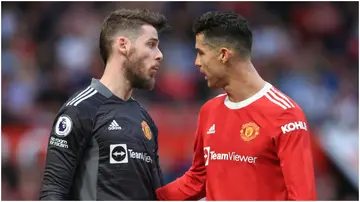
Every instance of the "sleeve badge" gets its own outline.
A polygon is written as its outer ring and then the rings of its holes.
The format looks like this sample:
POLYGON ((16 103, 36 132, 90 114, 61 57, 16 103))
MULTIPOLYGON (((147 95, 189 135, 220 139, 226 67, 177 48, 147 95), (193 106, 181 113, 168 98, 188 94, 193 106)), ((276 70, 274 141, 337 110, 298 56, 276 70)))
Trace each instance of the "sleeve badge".
POLYGON ((55 131, 56 135, 64 137, 66 136, 71 132, 72 128, 72 121, 70 117, 66 115, 63 115, 58 118, 58 119, 55 126, 55 131))

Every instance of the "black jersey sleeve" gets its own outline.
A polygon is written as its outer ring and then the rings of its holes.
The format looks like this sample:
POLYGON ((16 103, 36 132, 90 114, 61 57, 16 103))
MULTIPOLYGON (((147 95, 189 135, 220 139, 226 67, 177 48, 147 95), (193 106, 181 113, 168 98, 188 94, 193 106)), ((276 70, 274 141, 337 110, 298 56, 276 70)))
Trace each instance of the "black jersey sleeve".
POLYGON ((150 121, 151 127, 154 131, 155 145, 155 164, 157 168, 157 173, 160 181, 160 185, 163 186, 165 185, 164 179, 162 171, 160 164, 159 151, 158 152, 159 148, 158 139, 159 131, 154 121, 151 116, 147 113, 147 116, 150 121))
MULTIPOLYGON (((158 150, 159 145, 158 142, 158 136, 157 134, 155 138, 156 138, 155 142, 156 140, 155 151, 155 160, 157 168, 160 181, 161 186, 164 186, 165 185, 162 171, 160 164, 158 150)), ((155 133, 158 134, 158 131, 155 133)))
POLYGON ((91 134, 91 119, 87 112, 76 107, 69 107, 60 111, 55 119, 49 139, 47 151, 46 162, 43 178, 43 182, 40 194, 40 200, 68 200, 70 197, 70 188, 72 184, 76 168, 81 159, 91 134))

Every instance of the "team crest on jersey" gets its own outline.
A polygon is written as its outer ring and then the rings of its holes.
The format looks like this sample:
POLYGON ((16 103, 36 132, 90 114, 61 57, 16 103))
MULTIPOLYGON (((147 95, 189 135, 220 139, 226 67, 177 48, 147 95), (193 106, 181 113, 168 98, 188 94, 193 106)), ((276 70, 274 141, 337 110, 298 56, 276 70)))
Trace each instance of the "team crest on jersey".
POLYGON ((257 137, 259 134, 260 127, 255 123, 253 122, 248 122, 250 123, 243 124, 241 130, 240 129, 240 134, 241 138, 245 141, 250 141, 257 137))
POLYGON ((71 131, 72 127, 72 122, 70 118, 71 117, 65 116, 67 115, 63 115, 58 118, 58 119, 55 126, 55 132, 58 136, 62 136, 64 137, 68 135, 71 131))
POLYGON ((145 136, 148 140, 151 140, 152 138, 152 133, 150 128, 146 121, 142 121, 141 126, 142 124, 142 130, 145 136))

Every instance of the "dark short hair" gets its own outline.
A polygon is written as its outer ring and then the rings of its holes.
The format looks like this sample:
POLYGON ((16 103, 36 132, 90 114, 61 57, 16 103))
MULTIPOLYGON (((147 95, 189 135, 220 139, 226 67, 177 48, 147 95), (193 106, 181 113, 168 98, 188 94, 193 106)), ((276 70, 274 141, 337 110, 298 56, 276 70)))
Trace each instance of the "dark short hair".
POLYGON ((111 48, 113 41, 113 36, 120 31, 136 31, 140 30, 141 26, 147 24, 152 26, 159 32, 163 31, 167 26, 168 28, 167 20, 164 15, 157 12, 153 12, 146 9, 118 9, 109 14, 104 20, 101 26, 101 30, 100 34, 99 43, 100 52, 103 62, 106 64, 109 57, 111 53, 111 48))
POLYGON ((211 44, 218 46, 230 46, 236 50, 240 55, 245 56, 250 56, 252 45, 252 32, 248 22, 244 17, 237 13, 230 11, 215 11, 211 12, 208 12, 202 15, 194 22, 193 27, 193 31, 196 35, 200 33, 204 34, 204 39, 208 41, 211 44))

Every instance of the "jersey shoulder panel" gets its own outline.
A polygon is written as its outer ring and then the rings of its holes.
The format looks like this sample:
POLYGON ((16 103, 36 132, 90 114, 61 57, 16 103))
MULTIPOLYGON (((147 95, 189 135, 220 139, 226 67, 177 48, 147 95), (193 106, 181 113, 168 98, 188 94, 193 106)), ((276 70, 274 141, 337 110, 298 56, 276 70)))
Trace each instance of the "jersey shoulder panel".
POLYGON ((74 138, 91 137, 84 134, 91 134, 94 126, 94 121, 96 117, 96 114, 101 105, 105 102, 106 98, 91 87, 86 88, 82 89, 72 95, 63 105, 58 112, 53 123, 52 130, 52 134, 55 137, 65 137, 70 139, 74 138))
POLYGON ((284 93, 274 87, 272 87, 265 93, 264 98, 262 104, 263 105, 267 107, 265 108, 269 108, 273 111, 274 110, 281 114, 285 111, 288 110, 299 109, 301 110, 297 103, 284 93))
POLYGON ((288 96, 273 86, 271 86, 264 94, 259 100, 259 101, 249 106, 248 111, 250 113, 254 116, 251 116, 257 119, 255 120, 262 123, 267 127, 278 130, 284 124, 298 120, 305 120, 305 116, 302 110, 298 104, 288 96))
POLYGON ((279 134, 286 134, 293 131, 297 130, 301 130, 308 131, 308 124, 306 116, 302 109, 301 110, 300 106, 295 103, 292 99, 288 98, 292 103, 294 107, 287 108, 279 111, 279 112, 274 121, 274 124, 276 131, 279 131, 279 134))
POLYGON ((95 117, 96 113, 100 106, 104 103, 107 98, 102 95, 95 89, 90 86, 80 90, 75 93, 64 103, 59 112, 60 113, 63 111, 72 111, 76 112, 81 115, 86 115, 90 117, 95 117))
POLYGON ((283 123, 286 122, 300 120, 306 120, 306 116, 302 109, 298 106, 297 107, 284 110, 277 118, 278 121, 283 123))
POLYGON ((275 126, 275 130, 277 134, 282 135, 288 135, 292 133, 297 131, 309 133, 308 123, 305 115, 301 109, 299 108, 291 108, 293 109, 288 109, 284 111, 281 115, 277 117, 276 121, 274 122, 275 126))
POLYGON ((227 95, 226 93, 222 93, 224 94, 220 94, 215 97, 211 98, 211 99, 204 103, 200 110, 200 113, 203 113, 209 110, 210 109, 215 107, 219 105, 223 105, 225 99, 227 95))

